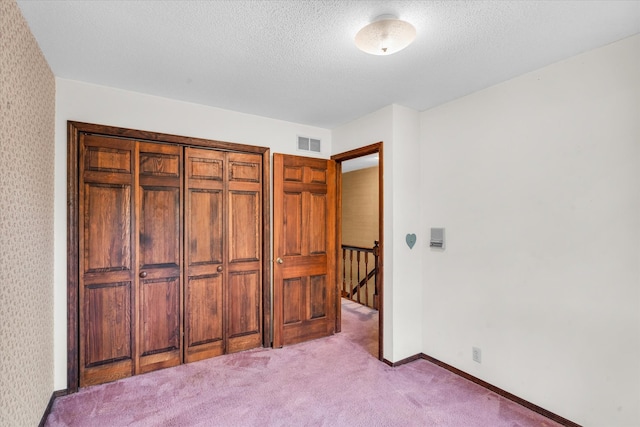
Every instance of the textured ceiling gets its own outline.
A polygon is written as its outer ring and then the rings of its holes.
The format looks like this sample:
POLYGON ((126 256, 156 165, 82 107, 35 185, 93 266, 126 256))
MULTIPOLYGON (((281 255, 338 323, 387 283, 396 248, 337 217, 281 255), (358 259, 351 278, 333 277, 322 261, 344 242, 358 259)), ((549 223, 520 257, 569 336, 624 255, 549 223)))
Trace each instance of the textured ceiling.
POLYGON ((640 32, 640 1, 300 1, 17 1, 56 76, 130 90, 330 129, 395 102, 421 111, 560 60, 640 32), (391 56, 373 56, 361 52, 354 46, 354 34, 377 16, 388 12, 412 23, 418 31, 416 42, 404 50, 391 56))

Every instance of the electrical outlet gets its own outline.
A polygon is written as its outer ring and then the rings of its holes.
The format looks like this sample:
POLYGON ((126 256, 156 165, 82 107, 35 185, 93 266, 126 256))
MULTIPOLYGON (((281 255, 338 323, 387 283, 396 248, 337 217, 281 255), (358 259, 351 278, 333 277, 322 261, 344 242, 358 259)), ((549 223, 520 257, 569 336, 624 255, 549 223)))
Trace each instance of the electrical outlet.
POLYGON ((476 347, 472 347, 472 357, 473 361, 478 362, 476 363, 481 363, 481 349, 476 347))

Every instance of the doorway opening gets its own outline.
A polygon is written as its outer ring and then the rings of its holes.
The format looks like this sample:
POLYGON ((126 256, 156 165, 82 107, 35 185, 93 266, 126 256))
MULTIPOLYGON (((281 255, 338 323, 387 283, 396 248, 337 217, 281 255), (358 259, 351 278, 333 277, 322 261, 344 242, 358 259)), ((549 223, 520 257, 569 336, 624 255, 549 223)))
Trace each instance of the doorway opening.
POLYGON ((377 334, 372 344, 365 336, 361 342, 368 343, 367 347, 379 360, 383 359, 383 207, 383 142, 373 144, 330 157, 336 162, 337 188, 337 220, 336 243, 339 261, 336 265, 339 290, 337 306, 343 308, 337 312, 336 331, 340 333, 342 320, 341 311, 357 312, 360 317, 368 317, 377 316, 377 330, 364 332, 368 334, 377 334))

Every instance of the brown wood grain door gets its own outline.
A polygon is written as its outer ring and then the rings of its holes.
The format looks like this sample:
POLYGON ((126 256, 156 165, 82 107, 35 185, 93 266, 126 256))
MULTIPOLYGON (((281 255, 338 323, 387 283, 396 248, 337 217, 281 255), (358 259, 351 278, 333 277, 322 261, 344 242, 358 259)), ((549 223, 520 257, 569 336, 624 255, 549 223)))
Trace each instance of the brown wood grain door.
POLYGON ((189 362, 226 353, 230 353, 261 346, 262 303, 262 156, 257 154, 231 153, 192 148, 186 148, 186 217, 185 235, 187 280, 185 292, 185 360, 189 362))
POLYGON ((335 278, 336 186, 334 161, 278 154, 274 154, 274 259, 274 282, 273 291, 274 319, 273 346, 278 347, 330 335, 335 331, 337 307, 337 286, 335 278))
POLYGON ((262 198, 262 159, 260 155, 245 153, 227 153, 227 194, 226 215, 227 253, 225 269, 227 281, 226 286, 226 304, 227 324, 226 331, 227 345, 226 352, 231 353, 261 346, 262 340, 262 216, 263 211, 262 198))
POLYGON ((271 294, 268 279, 270 271, 263 254, 269 251, 269 149, 93 125, 74 123, 70 128, 69 172, 71 177, 69 212, 69 285, 68 289, 69 331, 69 390, 101 383, 184 363, 270 344, 271 294))
POLYGON ((179 365, 182 361, 182 228, 182 147, 178 146, 141 142, 137 144, 139 165, 138 172, 137 214, 139 281, 137 297, 138 305, 138 331, 137 335, 138 361, 135 373, 142 373, 161 368, 179 365))
POLYGON ((185 213, 186 280, 185 291, 185 361, 190 362, 224 354, 224 315, 223 290, 224 252, 225 248, 224 239, 224 152, 191 148, 186 148, 185 155, 186 160, 185 171, 186 184, 185 213))
POLYGON ((79 216, 78 220, 79 238, 79 329, 80 339, 79 352, 80 387, 111 381, 132 375, 134 368, 134 294, 136 275, 134 232, 135 152, 135 144, 131 141, 86 134, 80 137, 79 188, 79 216))

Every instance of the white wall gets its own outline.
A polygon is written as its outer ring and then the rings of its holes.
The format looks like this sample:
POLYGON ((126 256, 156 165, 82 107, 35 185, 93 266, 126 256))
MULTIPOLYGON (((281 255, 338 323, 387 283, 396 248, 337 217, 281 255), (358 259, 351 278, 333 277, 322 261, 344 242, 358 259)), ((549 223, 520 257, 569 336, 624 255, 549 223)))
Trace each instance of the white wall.
POLYGON ((387 201, 393 191, 392 182, 392 150, 387 148, 393 141, 393 106, 388 106, 384 108, 351 122, 334 129, 332 133, 332 155, 337 154, 383 141, 382 171, 384 183, 383 188, 385 197, 384 201, 383 260, 384 264, 383 275, 383 354, 386 359, 391 360, 394 339, 392 330, 394 313, 393 312, 393 215, 392 204, 387 201))
POLYGON ((421 264, 423 248, 429 237, 423 231, 420 213, 421 200, 420 195, 420 147, 419 143, 420 117, 417 111, 394 104, 394 114, 393 143, 390 147, 393 153, 392 193, 388 195, 387 203, 392 203, 393 212, 393 284, 394 294, 393 303, 395 316, 393 320, 394 347, 391 361, 398 361, 422 352, 421 340, 422 332, 422 306, 423 284, 421 264), (411 250, 406 242, 407 234, 416 234, 416 244, 411 250))
POLYGON ((547 67, 422 113, 421 120, 423 216, 425 231, 432 226, 446 226, 447 250, 424 250, 423 352, 584 426, 640 426, 640 36, 636 36, 547 67), (482 348, 482 364, 471 360, 471 346, 482 348))
POLYGON ((56 83, 56 125, 55 192, 55 274, 54 291, 55 319, 54 323, 55 335, 55 390, 66 389, 66 359, 67 343, 66 320, 66 171, 67 121, 69 120, 202 138, 268 147, 274 152, 289 154, 310 156, 309 152, 297 152, 296 147, 298 135, 322 139, 322 152, 315 157, 328 158, 331 152, 331 134, 329 130, 193 104, 116 89, 57 78, 56 83))
POLYGON ((405 243, 406 233, 417 233, 419 242, 424 237, 420 235, 419 206, 419 199, 415 197, 419 176, 418 136, 419 126, 419 116, 416 111, 396 105, 391 105, 333 130, 333 155, 382 141, 383 145, 384 217, 384 230, 383 331, 383 354, 385 359, 394 362, 421 352, 421 291, 420 245, 416 244, 411 251, 405 243))

